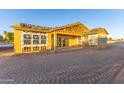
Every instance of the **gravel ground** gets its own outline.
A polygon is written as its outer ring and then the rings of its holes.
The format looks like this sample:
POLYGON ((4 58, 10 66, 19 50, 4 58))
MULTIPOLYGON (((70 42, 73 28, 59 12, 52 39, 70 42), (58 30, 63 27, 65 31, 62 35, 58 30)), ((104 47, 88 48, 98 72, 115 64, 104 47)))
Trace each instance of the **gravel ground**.
POLYGON ((41 53, 35 54, 17 55, 9 57, 0 57, 0 83, 19 84, 103 84, 120 83, 124 83, 124 75, 120 73, 124 72, 123 68, 124 66, 124 47, 112 46, 111 47, 104 49, 83 49, 72 51, 55 53, 43 54, 41 53), (121 77, 121 80, 119 80, 119 77, 121 77))

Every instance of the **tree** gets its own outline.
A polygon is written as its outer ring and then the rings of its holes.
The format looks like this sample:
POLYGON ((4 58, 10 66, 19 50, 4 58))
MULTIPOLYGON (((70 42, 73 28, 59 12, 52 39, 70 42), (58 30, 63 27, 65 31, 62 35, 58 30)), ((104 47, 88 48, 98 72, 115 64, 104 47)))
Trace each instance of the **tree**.
POLYGON ((3 36, 1 34, 0 36, 0 42, 3 42, 4 40, 3 36))
POLYGON ((123 38, 121 38, 121 41, 123 41, 123 38))
POLYGON ((108 40, 111 41, 113 40, 110 36, 108 40))
POLYGON ((15 33, 11 32, 4 31, 5 41, 8 42, 13 42, 14 40, 14 34, 15 33))

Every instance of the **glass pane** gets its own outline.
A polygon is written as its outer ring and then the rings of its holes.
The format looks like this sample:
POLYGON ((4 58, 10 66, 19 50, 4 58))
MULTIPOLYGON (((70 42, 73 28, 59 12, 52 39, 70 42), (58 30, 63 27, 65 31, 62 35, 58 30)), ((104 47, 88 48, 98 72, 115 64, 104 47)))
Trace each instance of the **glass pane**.
POLYGON ((24 45, 30 45, 31 44, 31 40, 24 40, 24 45))
POLYGON ((39 35, 33 35, 33 39, 39 39, 39 35))
POLYGON ((33 44, 39 44, 39 40, 33 40, 33 44))
POLYGON ((46 40, 41 40, 41 44, 46 44, 46 40))
POLYGON ((46 35, 41 35, 41 39, 46 39, 46 35))
POLYGON ((81 40, 81 37, 78 37, 78 40, 81 40))
POLYGON ((29 34, 24 34, 24 39, 31 39, 31 35, 29 34))

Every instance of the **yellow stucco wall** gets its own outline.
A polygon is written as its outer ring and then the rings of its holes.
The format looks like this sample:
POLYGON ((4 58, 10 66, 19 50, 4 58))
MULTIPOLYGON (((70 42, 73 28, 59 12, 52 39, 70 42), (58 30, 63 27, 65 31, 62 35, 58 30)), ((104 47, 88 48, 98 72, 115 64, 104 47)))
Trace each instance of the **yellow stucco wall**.
POLYGON ((51 38, 52 33, 47 33, 48 35, 48 44, 47 49, 50 50, 52 45, 51 38))
MULTIPOLYGON (((14 29, 14 49, 16 53, 22 53, 23 52, 23 48, 21 43, 22 43, 21 37, 21 33, 24 33, 25 32, 33 34, 33 32, 26 31, 18 30, 14 29)), ((45 48, 46 50, 50 50, 51 48, 51 34, 53 33, 46 33, 48 36, 48 44, 45 48)), ((31 51, 29 52, 36 52, 38 51, 33 51, 33 45, 29 46, 31 47, 31 51)), ((38 45, 39 49, 40 52, 42 47, 42 46, 39 47, 38 45)), ((43 33, 38 33, 41 34, 43 33)))
MULTIPOLYGON (((88 43, 88 36, 83 33, 88 32, 89 32, 88 28, 84 27, 86 26, 80 25, 72 26, 63 28, 61 29, 57 29, 43 32, 42 30, 36 31, 34 30, 36 29, 31 28, 33 29, 21 28, 20 25, 16 25, 20 28, 19 29, 15 27, 15 29, 13 26, 14 30, 14 44, 15 52, 18 53, 27 53, 36 52, 40 52, 53 49, 57 49, 57 36, 60 36, 58 35, 69 37, 69 47, 79 47, 78 41, 78 37, 81 37, 81 41, 82 39, 80 46, 82 46, 88 43), (40 44, 35 46, 33 45, 27 46, 31 49, 28 49, 31 51, 28 51, 24 52, 24 48, 22 48, 22 44, 21 35, 22 32, 25 32, 33 34, 33 33, 42 34, 44 33, 48 35, 48 42, 47 40, 48 44, 45 46, 41 46, 40 44), (26 30, 21 30, 24 29, 26 30), (53 39, 52 37, 53 34, 53 39)), ((100 35, 104 33, 102 32, 100 33, 98 34, 100 35)))
POLYGON ((22 53, 21 42, 21 32, 23 31, 18 30, 14 30, 14 49, 16 53, 22 53))
POLYGON ((70 43, 72 47, 75 46, 77 46, 77 37, 73 36, 71 40, 70 39, 71 43, 70 43))
MULTIPOLYGON (((71 32, 70 34, 68 33, 65 34, 64 32, 52 32, 50 33, 46 33, 48 36, 48 44, 45 49, 47 50, 51 50, 52 46, 52 39, 51 41, 52 37, 52 34, 56 34, 54 36, 54 38, 56 42, 54 42, 53 46, 57 47, 57 35, 69 36, 67 37, 71 38, 69 40, 69 44, 70 48, 72 46, 77 46, 77 36, 82 36, 79 34, 74 35, 73 33, 73 36, 71 32)), ((18 53, 23 53, 22 45, 21 44, 22 40, 21 42, 21 33, 25 32, 27 31, 23 31, 14 29, 14 44, 15 52, 18 53)), ((31 51, 29 52, 35 52, 37 51, 33 51, 33 47, 31 44, 30 48, 31 46, 31 51)), ((31 34, 34 32, 29 32, 29 31, 26 33, 31 33, 31 34)), ((40 49, 39 51, 41 51, 40 49)))

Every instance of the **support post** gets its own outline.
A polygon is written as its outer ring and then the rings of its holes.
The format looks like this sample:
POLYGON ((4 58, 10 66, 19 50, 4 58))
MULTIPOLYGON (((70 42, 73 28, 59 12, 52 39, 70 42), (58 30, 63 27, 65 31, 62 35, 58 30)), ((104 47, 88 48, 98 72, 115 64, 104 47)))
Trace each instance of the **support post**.
POLYGON ((56 47, 57 49, 56 45, 57 47, 57 35, 55 30, 54 33, 54 52, 56 52, 56 47))

